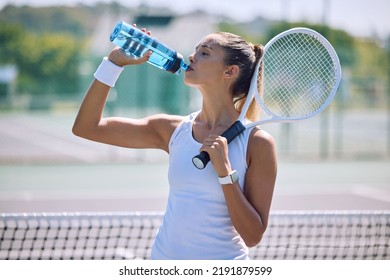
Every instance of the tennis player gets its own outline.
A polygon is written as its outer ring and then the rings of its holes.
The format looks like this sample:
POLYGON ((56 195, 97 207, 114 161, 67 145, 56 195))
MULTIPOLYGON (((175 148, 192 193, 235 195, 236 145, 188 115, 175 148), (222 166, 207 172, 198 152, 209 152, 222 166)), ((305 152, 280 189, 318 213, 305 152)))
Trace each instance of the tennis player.
MULTIPOLYGON (((198 89, 203 99, 200 110, 187 116, 159 114, 139 119, 132 119, 117 117, 103 118, 102 114, 111 87, 115 86, 116 81, 125 66, 141 64, 147 61, 152 53, 146 53, 142 58, 136 59, 126 56, 122 49, 116 48, 103 60, 95 74, 95 78, 85 96, 74 124, 73 133, 78 136, 98 142, 129 148, 150 148, 161 149, 169 154, 169 169, 168 173, 170 188, 166 211, 154 243, 151 255, 151 259, 248 259, 248 247, 258 245, 267 227, 277 170, 277 164, 274 139, 266 132, 258 128, 248 129, 228 145, 225 138, 219 136, 236 121, 239 115, 240 107, 248 92, 251 79, 256 63, 263 54, 263 46, 249 44, 240 37, 229 33, 213 33, 203 38, 189 58, 190 66, 185 73, 184 84, 198 89), (211 162, 204 170, 199 170, 192 164, 192 157, 205 150, 210 156, 211 162)), ((248 122, 257 113, 258 109, 253 107, 247 112, 248 122)), ((143 32, 151 33, 143 28, 143 32)))

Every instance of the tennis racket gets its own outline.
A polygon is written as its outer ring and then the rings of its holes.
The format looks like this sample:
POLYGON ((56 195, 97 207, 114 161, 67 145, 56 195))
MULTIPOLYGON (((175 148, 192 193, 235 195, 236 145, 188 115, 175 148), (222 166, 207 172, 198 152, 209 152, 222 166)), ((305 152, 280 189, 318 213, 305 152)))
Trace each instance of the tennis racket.
MULTIPOLYGON (((288 122, 302 120, 313 116, 324 110, 334 98, 341 79, 341 68, 337 54, 327 39, 315 31, 307 28, 294 28, 283 32, 274 37, 264 46, 264 54, 256 66, 251 82, 247 98, 237 121, 220 136, 226 137, 228 144, 246 129, 270 122, 288 122), (266 116, 254 122, 245 122, 245 116, 253 97, 266 116), (259 74, 263 77, 259 80, 259 74)), ((198 169, 204 169, 210 160, 208 153, 202 152, 191 160, 198 169)))

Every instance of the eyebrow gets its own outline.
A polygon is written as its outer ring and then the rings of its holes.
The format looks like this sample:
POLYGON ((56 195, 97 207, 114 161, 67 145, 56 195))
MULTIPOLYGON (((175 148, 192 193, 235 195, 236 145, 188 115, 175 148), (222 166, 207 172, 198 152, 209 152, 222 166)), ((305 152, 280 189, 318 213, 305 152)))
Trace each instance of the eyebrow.
POLYGON ((200 44, 196 46, 195 50, 198 50, 200 46, 201 47, 208 48, 212 50, 214 49, 210 46, 206 44, 200 44))

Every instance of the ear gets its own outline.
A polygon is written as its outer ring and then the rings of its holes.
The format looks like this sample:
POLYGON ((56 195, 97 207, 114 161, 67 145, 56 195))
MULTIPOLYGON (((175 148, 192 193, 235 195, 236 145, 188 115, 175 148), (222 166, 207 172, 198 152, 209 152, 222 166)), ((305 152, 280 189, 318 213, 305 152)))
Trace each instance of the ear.
POLYGON ((227 68, 227 69, 224 73, 224 77, 227 78, 234 78, 238 75, 239 69, 240 68, 236 65, 232 65, 227 68))

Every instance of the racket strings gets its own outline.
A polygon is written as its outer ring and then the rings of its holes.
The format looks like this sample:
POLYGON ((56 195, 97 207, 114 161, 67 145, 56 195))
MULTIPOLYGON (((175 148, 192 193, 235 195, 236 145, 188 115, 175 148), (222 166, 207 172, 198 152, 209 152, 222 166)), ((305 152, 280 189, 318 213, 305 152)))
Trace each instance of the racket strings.
POLYGON ((262 92, 260 98, 262 98, 262 102, 266 107, 266 113, 285 118, 302 118, 312 114, 321 108, 332 93, 332 89, 336 81, 335 66, 335 62, 327 49, 321 42, 311 35, 303 33, 293 33, 279 39, 272 44, 266 52, 264 59, 263 71, 264 71, 263 79, 258 80, 262 85, 262 92))

